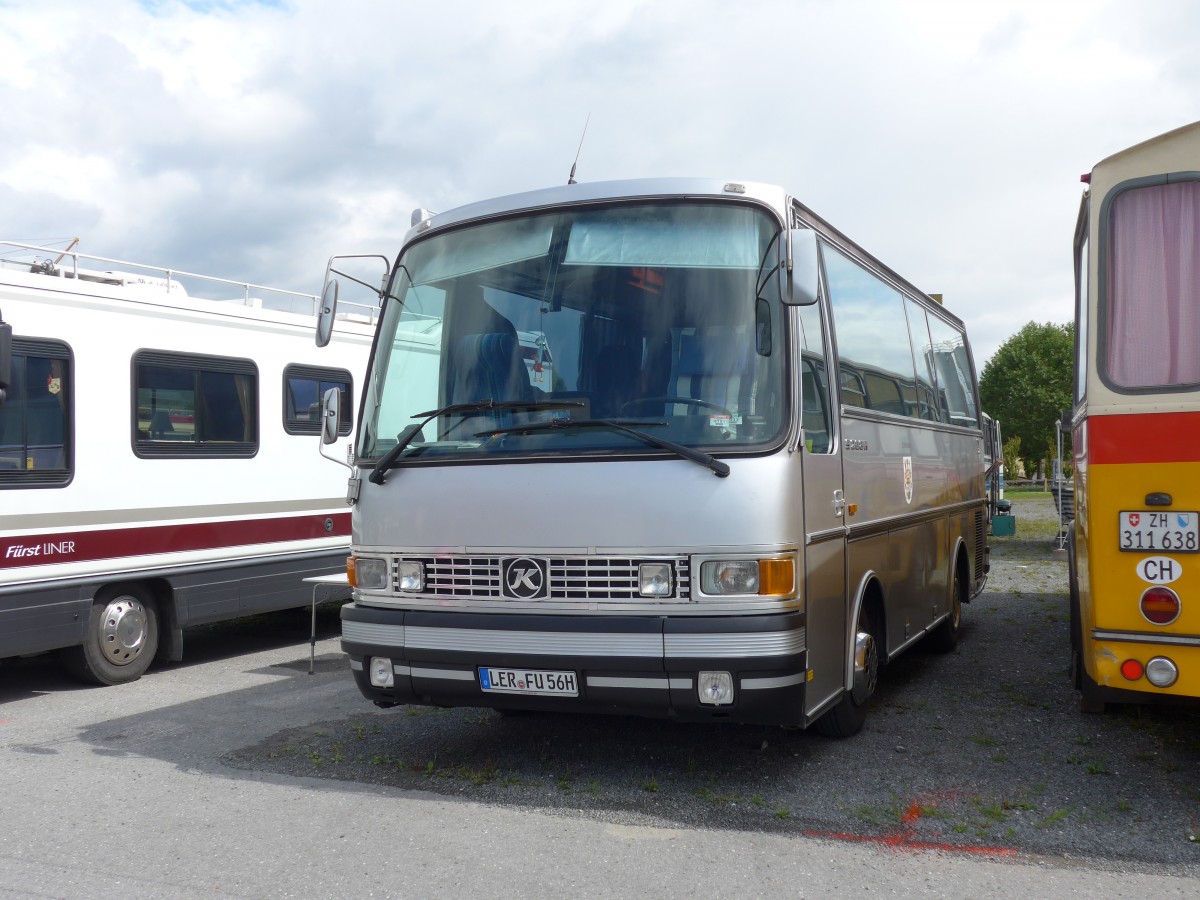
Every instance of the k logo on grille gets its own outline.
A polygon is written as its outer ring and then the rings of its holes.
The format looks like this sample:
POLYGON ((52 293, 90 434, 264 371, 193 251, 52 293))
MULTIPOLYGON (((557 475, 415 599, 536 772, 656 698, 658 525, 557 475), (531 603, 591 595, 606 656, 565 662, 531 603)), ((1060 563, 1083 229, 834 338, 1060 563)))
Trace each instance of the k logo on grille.
POLYGON ((529 600, 540 600, 548 597, 548 566, 546 560, 521 557, 503 559, 501 569, 503 595, 514 599, 529 600))

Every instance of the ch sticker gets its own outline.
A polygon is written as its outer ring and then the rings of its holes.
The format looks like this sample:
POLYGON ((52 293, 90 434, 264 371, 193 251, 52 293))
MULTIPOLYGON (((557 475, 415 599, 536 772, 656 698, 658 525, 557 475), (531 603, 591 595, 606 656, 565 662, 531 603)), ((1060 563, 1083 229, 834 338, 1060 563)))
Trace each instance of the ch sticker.
POLYGON ((1150 584, 1170 584, 1182 576, 1182 565, 1177 560, 1167 557, 1158 556, 1142 559, 1137 563, 1136 570, 1139 578, 1150 584))

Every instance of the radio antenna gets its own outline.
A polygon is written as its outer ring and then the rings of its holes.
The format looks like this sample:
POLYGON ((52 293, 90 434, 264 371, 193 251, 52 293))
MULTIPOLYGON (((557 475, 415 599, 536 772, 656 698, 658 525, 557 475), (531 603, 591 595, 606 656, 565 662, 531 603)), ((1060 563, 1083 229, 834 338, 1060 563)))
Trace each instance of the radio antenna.
POLYGON ((568 185, 577 184, 575 177, 577 164, 590 119, 590 111, 585 122, 585 124, 575 159, 571 168, 568 181, 568 185))

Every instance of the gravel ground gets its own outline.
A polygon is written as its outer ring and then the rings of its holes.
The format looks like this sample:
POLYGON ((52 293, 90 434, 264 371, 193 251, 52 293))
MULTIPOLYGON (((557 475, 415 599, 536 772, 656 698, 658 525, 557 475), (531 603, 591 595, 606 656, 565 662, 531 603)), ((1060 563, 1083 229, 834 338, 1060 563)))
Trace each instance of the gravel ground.
MULTIPOLYGON (((1080 714, 1067 674, 1069 652, 1066 561, 1054 553, 1057 517, 1050 495, 1012 495, 1017 535, 992 538, 992 575, 986 590, 966 608, 959 649, 945 656, 914 649, 887 668, 863 732, 846 742, 779 728, 691 725, 640 719, 546 715, 504 716, 485 709, 440 710, 409 706, 381 712, 363 700, 339 719, 276 734, 223 759, 234 768, 392 786, 505 807, 527 808, 623 823, 728 828, 810 835, 1010 857, 1039 857, 1123 870, 1200 875, 1200 711, 1195 707, 1121 707, 1102 716, 1080 714)), ((319 662, 338 665, 335 653, 319 662)))

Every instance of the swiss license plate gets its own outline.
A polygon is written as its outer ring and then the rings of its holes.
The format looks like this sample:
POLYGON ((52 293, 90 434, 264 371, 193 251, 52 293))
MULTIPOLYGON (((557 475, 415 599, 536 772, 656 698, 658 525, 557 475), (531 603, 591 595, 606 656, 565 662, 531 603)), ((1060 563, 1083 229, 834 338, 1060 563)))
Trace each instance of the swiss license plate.
POLYGON ((544 696, 578 696, 578 682, 576 673, 571 671, 553 671, 487 667, 479 669, 479 679, 482 690, 486 692, 544 696))
POLYGON ((1119 549, 1123 551, 1162 551, 1191 553, 1200 551, 1200 515, 1196 512, 1168 511, 1121 511, 1119 527, 1119 549))

